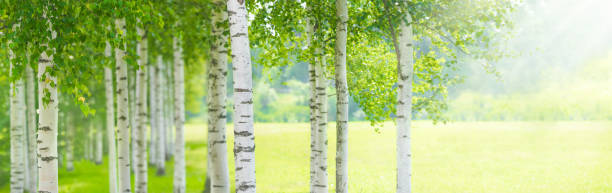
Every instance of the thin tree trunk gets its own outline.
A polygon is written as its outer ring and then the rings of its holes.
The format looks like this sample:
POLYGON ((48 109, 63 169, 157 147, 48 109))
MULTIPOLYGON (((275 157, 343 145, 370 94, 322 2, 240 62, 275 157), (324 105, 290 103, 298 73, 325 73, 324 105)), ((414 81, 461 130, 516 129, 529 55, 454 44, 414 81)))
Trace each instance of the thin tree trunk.
MULTIPOLYGON (((104 67, 105 73, 105 87, 106 109, 106 126, 108 145, 109 153, 108 151, 109 173, 109 193, 118 193, 117 180, 117 159, 115 133, 114 99, 113 86, 113 73, 111 67, 104 67)), ((107 41, 106 48, 106 56, 110 58, 111 52, 110 44, 107 41)))
POLYGON ((37 179, 38 169, 36 149, 37 145, 36 140, 36 130, 37 126, 36 111, 36 89, 34 77, 34 71, 31 65, 28 64, 26 68, 26 84, 27 90, 26 95, 27 117, 26 115, 27 123, 27 134, 28 153, 27 157, 28 171, 28 185, 25 189, 29 192, 37 192, 37 179))
POLYGON ((164 100, 163 102, 165 92, 163 87, 164 83, 163 72, 163 58, 159 54, 157 62, 156 77, 157 75, 156 83, 156 87, 160 89, 156 98, 156 122, 158 125, 158 131, 156 136, 157 148, 157 152, 155 153, 157 157, 156 162, 157 160, 157 175, 161 176, 165 175, 165 131, 166 127, 165 122, 163 118, 164 114, 163 115, 164 100))
POLYGON ((322 48, 316 47, 315 56, 316 89, 317 99, 316 97, 317 112, 316 110, 317 127, 315 144, 315 148, 317 152, 315 159, 316 163, 315 184, 314 192, 328 192, 327 165, 327 96, 326 92, 327 80, 325 74, 325 58, 322 53, 322 48))
POLYGON ((72 124, 72 120, 71 116, 67 116, 64 120, 67 120, 65 125, 67 138, 66 141, 66 170, 69 171, 73 171, 74 169, 74 163, 73 165, 74 157, 74 124, 72 124))
POLYGON ((397 189, 397 193, 411 193, 411 161, 410 138, 412 98, 413 55, 413 40, 411 23, 411 16, 407 12, 405 17, 406 17, 405 22, 400 22, 399 42, 396 47, 399 48, 398 57, 398 93, 397 116, 397 189))
POLYGON ((147 75, 147 63, 148 59, 147 50, 147 36, 139 29, 139 34, 142 38, 138 45, 139 57, 140 55, 139 63, 139 67, 137 71, 136 84, 136 108, 138 113, 136 119, 136 146, 137 160, 135 172, 135 193, 147 193, 148 175, 147 177, 148 168, 146 150, 146 142, 147 104, 147 83, 146 79, 147 75))
MULTIPOLYGON (((310 105, 310 127, 311 125, 310 134, 311 134, 310 139, 310 191, 313 192, 315 191, 317 182, 316 181, 317 167, 317 163, 316 159, 319 153, 315 147, 316 143, 318 127, 317 120, 317 110, 318 106, 316 105, 317 99, 316 81, 316 77, 315 62, 311 60, 308 65, 310 92, 309 107, 310 105)), ((307 32, 308 52, 314 45, 313 38, 315 27, 314 20, 308 17, 306 22, 307 26, 307 32)), ((312 7, 308 7, 310 12, 312 7)))
MULTIPOLYGON (((127 80, 128 72, 126 61, 124 60, 126 49, 125 45, 120 45, 121 48, 115 48, 116 64, 117 97, 117 106, 118 114, 117 112, 118 157, 119 191, 127 193, 131 192, 130 175, 130 139, 130 132, 128 116, 129 110, 128 97, 128 84, 127 80)), ((121 19, 116 21, 116 25, 119 30, 125 32, 125 20, 121 19)))
MULTIPOLYGON (((25 89, 23 77, 17 77, 17 79, 10 83, 10 146, 10 185, 11 193, 24 193, 26 177, 25 175, 26 167, 25 163, 27 150, 24 142, 26 135, 26 123, 25 118, 26 114, 25 110, 25 94, 24 96, 25 89)), ((10 61, 10 67, 11 75, 14 68, 13 63, 10 61)), ((11 60, 14 54, 10 53, 11 60)))
MULTIPOLYGON (((24 118, 23 116, 24 124, 24 133, 22 143, 23 143, 24 163, 24 192, 31 192, 31 189, 29 189, 31 186, 30 170, 32 162, 29 158, 30 153, 29 146, 30 136, 33 134, 29 132, 30 124, 29 115, 28 111, 29 111, 28 107, 29 93, 30 89, 28 86, 30 83, 28 79, 29 74, 26 73, 23 80, 24 84, 24 99, 23 97, 24 103, 23 109, 24 111, 24 118)), ((23 66, 27 68, 26 69, 30 66, 27 58, 23 66)), ((25 56, 29 58, 29 54, 25 56)))
MULTIPOLYGON (((165 105, 164 114, 164 118, 166 127, 165 134, 165 142, 166 140, 165 149, 165 160, 168 162, 173 155, 174 150, 172 145, 174 140, 173 137, 173 131, 174 123, 173 119, 174 115, 173 110, 174 106, 173 97, 173 91, 172 66, 173 62, 168 62, 166 66, 165 65, 166 70, 164 71, 165 83, 164 87, 166 90, 165 94, 166 98, 164 103, 165 105)), ((176 51, 176 47, 174 47, 175 53, 176 51)))
POLYGON ((88 160, 92 162, 95 162, 95 155, 94 157, 95 151, 95 135, 96 135, 95 131, 96 131, 93 125, 93 119, 90 118, 88 121, 89 121, 88 132, 88 146, 87 144, 88 152, 88 160))
MULTIPOLYGON (((38 159, 38 191, 48 193, 58 193, 58 152, 57 148, 58 122, 58 98, 57 87, 51 85, 58 85, 57 78, 47 71, 54 68, 53 55, 48 55, 43 51, 39 59, 38 70, 38 104, 40 104, 39 113, 39 120, 37 136, 38 150, 37 149, 38 159), (46 93, 48 93, 48 100, 43 99, 46 93)), ((56 32, 52 31, 52 39, 56 38, 56 32)))
POLYGON ((349 107, 348 102, 348 95, 346 55, 348 11, 347 4, 347 0, 336 0, 336 9, 337 23, 336 27, 335 68, 337 100, 336 137, 336 193, 348 193, 348 124, 349 118, 348 113, 349 107))
POLYGON ((157 100, 158 96, 157 79, 156 72, 157 74, 157 67, 153 65, 148 66, 149 77, 148 81, 149 83, 149 101, 150 109, 149 107, 150 119, 150 131, 149 160, 149 164, 157 166, 157 160, 156 162, 157 156, 156 154, 157 150, 157 134, 158 130, 157 115, 157 100))
POLYGON ((174 193, 186 193, 185 154, 184 125, 185 118, 184 111, 184 67, 182 55, 182 46, 179 42, 179 38, 175 37, 174 44, 175 51, 174 52, 174 121, 176 130, 174 164, 174 193))
POLYGON ((256 192, 255 159, 255 147, 253 121, 253 108, 252 71, 250 49, 248 35, 248 14, 245 5, 244 0, 227 0, 227 7, 229 20, 233 68, 234 88, 234 107, 235 111, 234 126, 234 147, 236 174, 236 193, 252 193, 256 192))
MULTIPOLYGON (((89 128, 84 128, 85 132, 84 133, 84 144, 82 144, 83 146, 83 158, 80 159, 85 159, 87 161, 91 161, 90 158, 89 148, 90 140, 90 135, 88 129, 89 128)), ((60 162, 61 164, 61 161, 60 162)))
POLYGON ((131 159, 130 157, 131 163, 131 171, 135 173, 137 162, 138 162, 137 157, 138 152, 136 152, 136 135, 137 137, 136 130, 136 116, 137 112, 136 105, 136 84, 135 80, 137 75, 136 74, 136 70, 128 67, 128 74, 129 100, 129 104, 130 108, 129 113, 129 122, 131 131, 130 136, 130 150, 131 159))
POLYGON ((96 165, 98 165, 102 164, 103 154, 103 128, 99 126, 95 126, 95 144, 95 159, 96 165))
POLYGON ((228 58, 227 57, 227 43, 229 29, 225 27, 228 22, 226 8, 227 4, 220 0, 213 1, 215 8, 212 17, 212 32, 213 38, 210 52, 211 56, 208 69, 208 94, 207 98, 208 114, 208 164, 210 166, 207 171, 207 178, 210 177, 210 187, 207 187, 214 193, 229 193, 230 189, 229 178, 229 170, 227 154, 226 125, 226 79, 228 58))

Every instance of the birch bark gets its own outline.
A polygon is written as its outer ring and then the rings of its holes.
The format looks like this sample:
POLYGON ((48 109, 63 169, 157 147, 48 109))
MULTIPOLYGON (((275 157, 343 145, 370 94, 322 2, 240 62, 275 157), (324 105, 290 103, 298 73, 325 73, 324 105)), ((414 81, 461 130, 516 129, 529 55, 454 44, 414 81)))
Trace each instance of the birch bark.
MULTIPOLYGON (((26 177, 25 175, 26 167, 25 163, 27 150, 24 141, 26 137, 26 123, 25 119, 26 115, 25 108, 25 94, 24 96, 25 89, 23 77, 17 77, 19 78, 10 84, 10 132, 10 189, 11 193, 24 193, 26 177)), ((9 57, 11 58, 10 65, 10 74, 13 74, 14 69, 14 65, 12 60, 14 56, 12 52, 9 49, 9 57)))
POLYGON ((236 174, 236 193, 252 193, 256 192, 255 163, 255 147, 253 123, 253 102, 251 58, 248 34, 248 14, 244 0, 228 0, 227 5, 231 42, 234 85, 234 107, 235 111, 234 126, 234 147, 236 174))
POLYGON ((136 84, 136 109, 138 113, 136 117, 136 147, 137 159, 135 173, 135 193, 146 193, 148 185, 148 174, 147 176, 148 168, 146 150, 147 148, 146 143, 147 105, 147 64, 148 60, 147 45, 147 35, 139 28, 139 35, 142 37, 138 45, 139 57, 138 64, 139 62, 139 67, 137 71, 136 84))
MULTIPOLYGON (((114 102, 113 73, 111 67, 104 67, 105 73, 105 87, 106 109, 106 122, 107 140, 109 152, 108 151, 109 169, 109 193, 117 193, 117 160, 115 132, 115 121, 114 102)), ((110 45, 107 41, 106 48, 106 54, 107 58, 111 58, 111 50, 110 45)))
POLYGON ((336 0, 336 10, 337 22, 336 29, 335 66, 337 106, 336 131, 336 193, 348 193, 348 123, 349 119, 348 112, 349 105, 346 64, 346 55, 348 11, 347 4, 347 0, 336 0))
POLYGON ((315 148, 316 154, 315 161, 316 163, 314 185, 314 192, 321 193, 328 192, 327 165, 327 112, 328 108, 327 101, 327 95, 326 91, 327 81, 325 74, 325 58, 322 53, 322 49, 317 46, 315 53, 315 57, 316 65, 315 63, 316 85, 316 96, 317 94, 316 103, 317 106, 316 111, 316 117, 317 127, 315 143, 315 148))
MULTIPOLYGON (((57 78, 47 71, 54 68, 53 55, 47 55, 47 52, 42 52, 38 65, 38 104, 40 104, 39 119, 37 137, 38 148, 37 152, 38 156, 38 191, 48 193, 58 193, 58 152, 57 148, 58 122, 58 98, 57 87, 52 85, 57 85, 57 78), (48 93, 48 100, 44 99, 45 93, 48 93)), ((53 40, 56 36, 56 32, 52 30, 52 38, 53 40)), ((49 27, 52 29, 52 27, 49 23, 49 27)))
POLYGON ((70 114, 68 114, 69 116, 66 117, 62 120, 66 120, 67 124, 65 124, 67 138, 66 141, 66 170, 69 171, 73 171, 74 169, 74 124, 70 124, 72 121, 70 114))
POLYGON ((174 52, 174 120, 176 132, 175 133, 175 138, 174 181, 174 193, 185 193, 186 190, 185 159, 184 123, 185 119, 184 110, 184 67, 182 53, 182 48, 178 38, 175 37, 174 44, 175 51, 174 52))
POLYGON ((148 65, 149 79, 149 102, 150 106, 149 110, 150 116, 150 134, 149 157, 149 164, 157 166, 157 154, 156 156, 157 148, 157 134, 158 130, 157 115, 157 99, 159 96, 157 95, 158 91, 157 84, 157 77, 156 75, 157 71, 157 67, 153 65, 148 65))
POLYGON ((96 165, 98 165, 102 164, 103 154, 103 128, 98 126, 96 126, 94 127, 95 131, 95 161, 96 165))
POLYGON ((227 66, 228 60, 227 55, 228 33, 229 29, 225 25, 228 21, 226 9, 226 4, 221 0, 217 0, 213 2, 214 6, 212 18, 212 30, 213 40, 211 43, 211 57, 208 69, 208 94, 207 98, 208 114, 208 160, 210 166, 208 171, 211 181, 211 187, 207 187, 214 193, 229 193, 230 189, 229 178, 229 171, 227 153, 226 127, 226 84, 227 66))
MULTIPOLYGON (((174 115, 173 111, 174 105, 174 95, 173 97, 174 90, 173 73, 172 75, 174 61, 172 62, 168 62, 164 69, 166 69, 163 73, 165 85, 164 84, 165 92, 165 99, 164 103, 165 107, 164 112, 164 119, 166 127, 165 132, 165 160, 168 162, 173 155, 174 151, 173 145, 174 139, 173 140, 174 126, 174 118, 173 120, 174 115)), ((177 47, 173 47, 174 52, 176 52, 177 47)))
POLYGON ((156 86, 158 90, 156 98, 156 122, 157 126, 156 141, 156 146, 157 152, 155 153, 157 157, 156 159, 157 173, 155 173, 159 176, 165 175, 165 133, 164 131, 166 128, 165 122, 163 118, 163 109, 164 105, 163 101, 165 92, 163 86, 164 82, 163 73, 163 60, 161 55, 159 55, 157 60, 156 79, 156 86))
POLYGON ((137 131, 135 128, 137 127, 136 118, 137 111, 136 108, 136 76, 137 78, 136 70, 131 67, 128 67, 128 73, 129 107, 129 117, 130 139, 130 155, 131 171, 134 172, 136 171, 137 156, 138 152, 136 150, 136 141, 137 131))
POLYGON ((28 185, 25 189, 29 192, 36 192, 37 190, 38 168, 36 148, 37 147, 36 138, 37 119, 36 118, 36 89, 34 76, 34 71, 31 65, 26 65, 26 85, 27 89, 26 96, 27 116, 26 114, 27 124, 27 134, 28 132, 27 146, 28 152, 27 156, 28 172, 28 185))
POLYGON ((399 41, 397 48, 399 48, 398 73, 398 89, 397 120, 397 193, 411 193, 411 160, 410 139, 412 96, 413 57, 413 41, 412 28, 410 24, 411 20, 409 13, 406 13, 406 17, 405 22, 400 22, 399 41))
MULTIPOLYGON (((89 125, 84 129, 86 130, 85 145, 85 159, 88 161, 93 161, 92 156, 92 149, 93 151, 92 140, 91 125, 90 123, 86 123, 89 125)), ((60 158, 60 166, 61 164, 61 156, 60 158)))
MULTIPOLYGON (((124 58, 126 53, 126 49, 125 45, 121 45, 117 48, 115 48, 117 83, 117 122, 118 162, 118 167, 119 191, 122 192, 127 193, 131 192, 130 171, 130 132, 128 116, 129 111, 128 96, 129 95, 127 78, 128 74, 127 64, 124 58)), ((115 23, 119 31, 126 32, 125 25, 125 20, 119 18, 115 23)))
MULTIPOLYGON (((311 148, 310 157, 310 191, 314 192, 316 188, 316 175, 318 171, 317 168, 317 162, 318 152, 315 146, 318 143, 316 142, 317 136, 318 127, 317 120, 317 115, 316 117, 318 107, 316 104, 317 101, 316 78, 315 62, 310 61, 308 65, 309 73, 310 97, 309 101, 310 111, 310 126, 311 124, 310 133, 310 150, 311 148)), ((308 50, 311 50, 314 45, 313 39, 314 29, 315 24, 313 19, 307 17, 307 32, 308 50)), ((308 11, 311 11, 310 6, 308 11)))

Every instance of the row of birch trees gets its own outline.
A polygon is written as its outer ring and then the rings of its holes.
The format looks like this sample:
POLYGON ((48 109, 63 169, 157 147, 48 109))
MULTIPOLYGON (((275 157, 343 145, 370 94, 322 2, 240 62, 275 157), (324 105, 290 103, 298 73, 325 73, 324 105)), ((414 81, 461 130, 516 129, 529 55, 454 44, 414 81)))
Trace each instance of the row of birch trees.
POLYGON ((232 64, 235 182, 235 192, 256 192, 252 63, 268 67, 287 65, 307 65, 310 88, 310 192, 329 192, 327 157, 328 87, 334 86, 337 107, 336 132, 336 192, 349 192, 348 117, 349 97, 356 101, 375 127, 380 122, 394 119, 397 127, 397 192, 411 192, 410 121, 420 114, 436 121, 443 121, 447 88, 459 81, 450 72, 459 69, 462 57, 486 63, 504 56, 501 43, 510 28, 511 13, 520 3, 512 0, 495 1, 479 0, 370 0, 341 0, 329 1, 307 0, 285 1, 273 0, 145 1, 79 1, 28 1, 7 0, 0 3, 0 21, 3 62, 9 74, 10 87, 11 192, 58 192, 58 169, 60 158, 65 160, 67 169, 72 169, 77 135, 85 135, 83 155, 98 164, 102 164, 103 148, 106 143, 109 168, 109 192, 147 192, 147 169, 155 167, 157 175, 165 175, 166 161, 174 156, 173 192, 185 193, 185 138, 184 131, 186 104, 199 99, 190 94, 196 90, 206 88, 208 147, 205 192, 226 193, 230 191, 226 129, 228 63, 232 64), (207 86, 195 85, 187 77, 205 76, 207 86), (75 125, 84 116, 89 126, 75 125), (206 63, 205 74, 199 70, 202 63, 206 63), (66 111, 61 106, 80 111, 66 111), (96 119, 102 112, 104 119, 96 119), (253 61, 252 53, 259 54, 253 61), (129 180, 134 174, 134 184, 129 180))
POLYGON ((158 175, 165 175, 165 162, 174 156, 174 192, 185 192, 184 124, 185 120, 185 63, 206 59, 198 53, 210 48, 206 42, 208 21, 199 17, 207 12, 208 3, 192 2, 106 1, 95 2, 71 1, 34 1, 30 2, 2 1, 1 17, 3 60, 9 70, 11 109, 11 171, 10 180, 11 192, 58 192, 58 167, 64 164, 69 172, 74 169, 75 150, 80 150, 80 154, 98 164, 102 163, 103 147, 106 143, 109 168, 109 192, 147 192, 147 171, 150 165, 156 169, 158 175), (104 121, 96 115, 105 112, 104 121), (129 180, 134 175, 134 184, 129 180), (103 133, 108 141, 103 141, 103 133))

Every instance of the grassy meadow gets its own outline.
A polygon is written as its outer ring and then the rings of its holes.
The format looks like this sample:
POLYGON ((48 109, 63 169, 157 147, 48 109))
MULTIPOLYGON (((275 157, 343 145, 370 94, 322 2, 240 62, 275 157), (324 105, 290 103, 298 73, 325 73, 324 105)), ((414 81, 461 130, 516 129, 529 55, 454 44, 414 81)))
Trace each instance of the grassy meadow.
MULTIPOLYGON (((608 122, 462 122, 443 125, 433 125, 429 122, 422 121, 413 123, 413 191, 420 193, 547 193, 575 193, 580 192, 599 193, 612 192, 612 123, 608 122)), ((309 192, 309 123, 284 124, 269 124, 257 123, 256 128, 256 140, 257 190, 264 193, 283 192, 309 192)), ((395 176, 394 123, 387 123, 378 133, 365 122, 351 122, 349 137, 349 188, 351 192, 377 193, 394 192, 395 176)), ((77 161, 73 173, 60 169, 60 192, 108 192, 107 160, 99 166, 87 161, 77 161)), ((201 192, 204 185, 206 166, 206 138, 205 125, 192 124, 187 126, 187 192, 201 192)), ((172 192, 172 161, 167 164, 167 175, 163 177, 155 176, 155 168, 149 168, 149 193, 172 192)), ((328 159, 330 192, 334 190, 335 126, 331 124, 328 131, 329 143, 328 159)), ((8 182, 1 188, 0 192, 9 192, 8 182)), ((233 153, 229 153, 230 168, 233 168, 233 153)), ((230 151, 232 143, 232 132, 228 132, 230 151)))

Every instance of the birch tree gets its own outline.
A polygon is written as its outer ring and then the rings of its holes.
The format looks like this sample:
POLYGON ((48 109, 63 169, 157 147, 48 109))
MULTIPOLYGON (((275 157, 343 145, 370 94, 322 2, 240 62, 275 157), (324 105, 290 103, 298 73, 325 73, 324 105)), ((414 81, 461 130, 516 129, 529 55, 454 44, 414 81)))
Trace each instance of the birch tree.
POLYGON ((185 193, 186 189, 185 158, 185 150, 184 127, 185 118, 184 111, 184 67, 182 53, 182 44, 179 43, 179 38, 175 38, 173 47, 175 48, 174 55, 174 100, 174 120, 176 131, 175 145, 174 174, 174 193, 185 193))
POLYGON ((150 131, 149 160, 149 164, 157 166, 157 154, 156 156, 158 146, 157 145, 158 122, 157 121, 158 116, 157 115, 157 97, 160 97, 156 94, 158 93, 157 76, 156 77, 157 71, 157 65, 148 65, 149 79, 148 78, 149 85, 149 105, 150 119, 150 131))
MULTIPOLYGON (((318 97, 316 87, 316 75, 315 64, 312 59, 308 64, 309 75, 310 95, 309 101, 310 113, 310 151, 310 191, 314 192, 317 187, 315 186, 318 182, 317 181, 317 160, 318 152, 316 147, 317 143, 316 141, 317 137, 318 127, 317 118, 316 116, 318 107, 316 104, 318 97)), ((315 25, 313 19, 309 17, 306 18, 307 28, 307 40, 308 48, 312 50, 314 43, 312 42, 315 29, 315 25)))
MULTIPOLYGON (((164 139, 166 143, 164 144, 165 146, 164 150, 165 154, 165 160, 169 161, 172 156, 174 151, 173 146, 174 139, 172 138, 173 134, 173 126, 174 128, 173 119, 174 115, 173 110, 173 84, 172 73, 174 60, 173 62, 168 61, 165 66, 165 71, 163 71, 164 81, 163 85, 165 90, 164 94, 165 98, 163 103, 165 108, 163 112, 164 116, 165 130, 165 137, 164 139)), ((171 48, 176 52, 176 46, 171 48)))
POLYGON ((27 113, 26 117, 27 123, 27 151, 28 179, 28 184, 26 188, 27 192, 33 192, 37 191, 37 179, 38 169, 36 149, 37 145, 36 140, 36 130, 37 126, 36 111, 36 105, 35 78, 34 71, 31 65, 28 63, 26 66, 26 99, 27 113))
POLYGON ((327 79, 325 73, 325 58, 322 54, 322 48, 315 48, 315 60, 316 62, 315 67, 316 79, 315 77, 316 85, 316 94, 317 96, 315 105, 317 105, 315 117, 317 120, 317 127, 315 143, 315 148, 317 152, 315 159, 317 168, 314 170, 319 170, 315 174, 315 192, 328 192, 327 155, 327 115, 328 106, 327 101, 327 79))
MULTIPOLYGON (((86 159, 91 162, 94 162, 94 145, 95 141, 94 137, 93 126, 90 120, 87 122, 87 126, 84 128, 86 131, 86 139, 85 148, 86 159)), ((60 165, 62 165, 61 162, 60 160, 60 165)))
MULTIPOLYGON (((53 62, 53 49, 50 55, 44 52, 40 56, 38 64, 38 103, 40 106, 37 140, 38 144, 38 148, 37 152, 38 156, 38 183, 38 192, 58 193, 58 153, 57 149, 58 121, 58 108, 57 77, 49 72, 56 66, 53 62)), ((51 39, 55 39, 56 33, 53 29, 52 24, 48 24, 51 31, 51 39)))
MULTIPOLYGON (((26 177, 25 175, 26 167, 25 163, 27 150, 24 143, 26 132, 25 117, 26 115, 25 110, 25 90, 23 77, 19 72, 15 72, 15 66, 13 60, 10 63, 10 74, 17 77, 10 84, 10 159, 10 188, 11 192, 19 193, 24 192, 26 177)), ((9 53, 10 59, 13 59, 13 53, 9 53)))
MULTIPOLYGON (((129 110, 128 97, 128 86, 127 77, 128 75, 127 70, 127 65, 124 58, 126 49, 124 42, 115 48, 116 66, 116 77, 117 87, 116 91, 117 99, 117 132, 118 136, 117 140, 118 144, 118 178, 119 182, 118 187, 121 192, 127 193, 131 192, 130 175, 130 151, 129 141, 130 137, 128 117, 129 110)), ((125 26, 125 21, 122 19, 118 19, 115 24, 120 35, 121 34, 126 33, 125 26)))
POLYGON ((134 172, 136 171, 136 163, 138 162, 137 157, 138 152, 136 152, 136 142, 137 130, 135 129, 137 126, 136 118, 137 114, 136 103, 136 79, 137 75, 136 73, 136 69, 131 68, 131 64, 128 68, 128 72, 129 108, 129 117, 130 139, 130 155, 131 171, 134 172))
POLYGON ((163 115, 163 110, 164 105, 163 101, 165 92, 163 86, 164 82, 163 73, 164 67, 162 55, 158 55, 155 75, 156 77, 156 87, 158 90, 156 100, 156 122, 157 126, 156 141, 156 148, 157 152, 154 154, 158 157, 156 159, 157 173, 155 173, 159 176, 165 175, 165 134, 164 130, 166 129, 165 120, 163 119, 164 113, 163 115))
MULTIPOLYGON (((106 127, 108 148, 109 172, 109 193, 117 193, 117 178, 117 159, 115 133, 115 123, 114 100, 113 75, 112 68, 108 66, 104 66, 104 74, 106 106, 106 127)), ((105 55, 107 58, 111 58, 111 48, 110 44, 106 41, 105 55)))
POLYGON ((228 21, 225 1, 217 0, 213 2, 214 10, 213 8, 211 23, 212 40, 210 50, 210 60, 208 64, 208 94, 207 98, 208 120, 208 157, 207 161, 209 166, 207 172, 207 176, 209 176, 211 181, 209 189, 214 193, 229 193, 230 189, 227 151, 226 128, 226 96, 227 52, 227 43, 229 29, 226 27, 228 21))
POLYGON ((327 120, 328 114, 327 97, 326 58, 323 39, 325 33, 322 28, 323 22, 321 21, 322 15, 316 14, 315 13, 323 9, 323 5, 318 3, 310 3, 308 9, 314 12, 308 16, 308 20, 312 29, 310 29, 312 34, 310 38, 310 51, 314 51, 310 58, 313 64, 312 67, 313 71, 312 74, 311 87, 314 88, 312 95, 314 95, 314 112, 311 116, 314 120, 315 128, 313 129, 314 133, 312 141, 314 145, 312 146, 313 156, 311 164, 314 163, 314 166, 311 166, 311 172, 313 176, 311 182, 311 192, 321 193, 328 192, 327 155, 327 120))
MULTIPOLYGON (((117 159, 115 135, 114 103, 113 82, 112 70, 109 66, 104 68, 105 74, 105 85, 106 111, 106 121, 107 141, 108 145, 109 175, 109 192, 113 193, 117 192, 117 159)), ((110 50, 109 46, 107 44, 107 50, 110 50)))
POLYGON ((412 105, 412 83, 413 61, 413 41, 410 15, 406 12, 406 18, 404 22, 400 22, 400 27, 398 47, 398 77, 398 91, 397 114, 396 124, 397 128, 397 191, 399 193, 411 193, 411 161, 410 138, 410 128, 412 105))
MULTIPOLYGON (((66 158, 66 170, 69 171, 73 171, 74 169, 74 134, 75 130, 74 125, 75 124, 65 124, 67 140, 65 141, 66 145, 66 148, 65 146, 66 152, 65 154, 66 158)), ((72 120, 71 115, 73 114, 69 114, 65 119, 67 123, 70 123, 72 120)))
POLYGON ((243 0, 228 0, 227 5, 231 42, 234 85, 234 108, 235 112, 234 125, 234 147, 236 174, 236 193, 252 193, 256 192, 255 164, 255 147, 253 123, 253 102, 251 58, 248 34, 248 22, 247 17, 248 13, 243 0))
POLYGON ((96 126, 94 126, 95 134, 95 161, 96 165, 100 165, 102 164, 103 154, 103 131, 102 127, 96 126))
POLYGON ((346 66, 346 51, 348 20, 348 9, 346 0, 336 0, 336 14, 337 18, 336 29, 335 56, 335 66, 337 106, 336 127, 336 193, 348 193, 348 123, 349 119, 348 112, 349 105, 346 66))
MULTIPOLYGON (((411 192, 410 131, 411 112, 419 112, 419 116, 424 116, 437 122, 447 120, 442 115, 446 108, 447 88, 457 82, 457 77, 448 73, 454 71, 458 62, 458 52, 467 57, 489 60, 503 55, 492 40, 503 33, 511 23, 508 19, 515 5, 509 1, 496 2, 459 0, 455 1, 421 1, 417 2, 404 0, 377 0, 369 2, 368 6, 373 5, 369 12, 355 11, 355 18, 371 17, 376 19, 349 20, 355 24, 349 26, 356 29, 349 32, 349 50, 350 60, 348 85, 349 91, 366 115, 366 119, 375 124, 392 118, 391 113, 396 114, 397 136, 397 192, 411 192), (380 63, 363 53, 377 53, 389 63, 380 63), (428 51, 415 52, 413 46, 418 45, 426 46, 428 51), (362 74, 363 71, 375 72, 376 76, 362 74), (380 94, 369 94, 372 90, 390 92, 377 92, 380 94), (383 76, 392 78, 382 79, 370 78, 383 76), (381 36, 390 41, 379 40, 381 36)), ((359 3, 357 7, 365 5, 359 3)))
POLYGON ((39 191, 58 192, 58 186, 57 182, 58 176, 58 164, 57 160, 58 156, 57 149, 57 122, 58 118, 57 97, 57 87, 52 86, 50 82, 56 82, 56 78, 48 73, 47 70, 53 68, 52 55, 42 54, 39 60, 38 78, 39 80, 39 104, 41 104, 39 116, 39 124, 37 141, 39 141, 38 147, 39 183, 39 191), (50 97, 45 100, 43 96, 44 92, 48 92, 50 97))
POLYGON ((147 68, 148 57, 147 50, 147 36, 141 28, 138 28, 138 33, 141 38, 138 45, 139 57, 138 63, 139 65, 137 72, 136 83, 136 109, 138 113, 136 117, 136 151, 137 159, 135 173, 135 193, 146 193, 148 186, 148 169, 146 149, 147 149, 146 142, 147 107, 147 68))

